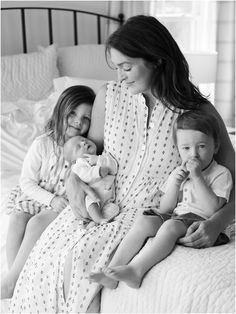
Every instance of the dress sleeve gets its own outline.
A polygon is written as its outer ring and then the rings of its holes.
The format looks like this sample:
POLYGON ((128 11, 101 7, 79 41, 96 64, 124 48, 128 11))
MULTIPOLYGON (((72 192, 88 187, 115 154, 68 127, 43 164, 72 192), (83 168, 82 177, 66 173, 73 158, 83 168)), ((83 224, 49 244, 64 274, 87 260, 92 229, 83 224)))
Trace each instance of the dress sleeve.
POLYGON ((40 172, 43 158, 45 158, 45 146, 40 138, 36 138, 30 147, 26 155, 23 163, 21 175, 20 180, 20 186, 22 190, 26 195, 35 200, 46 205, 50 205, 51 201, 55 195, 52 193, 44 189, 39 186, 40 178, 40 172))

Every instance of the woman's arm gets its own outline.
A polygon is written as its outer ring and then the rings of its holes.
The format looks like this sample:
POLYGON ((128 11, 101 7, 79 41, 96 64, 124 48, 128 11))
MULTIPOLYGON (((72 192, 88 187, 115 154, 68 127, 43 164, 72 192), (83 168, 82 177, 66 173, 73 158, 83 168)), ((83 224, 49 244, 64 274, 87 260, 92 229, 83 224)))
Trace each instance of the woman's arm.
POLYGON ((106 90, 106 85, 104 85, 100 90, 97 95, 94 103, 92 112, 91 123, 88 135, 88 138, 92 140, 97 146, 97 150, 98 154, 101 154, 103 150, 104 134, 105 114, 105 110, 106 90))
MULTIPOLYGON (((66 186, 67 195, 69 200, 70 205, 76 217, 81 218, 87 218, 88 216, 87 211, 85 205, 85 194, 89 195, 92 200, 97 201, 98 198, 93 189, 79 179, 79 177, 72 172, 67 181, 66 186)), ((89 132, 88 137, 96 143, 97 147, 98 153, 101 153, 103 149, 104 134, 105 112, 106 85, 104 85, 98 93, 95 99, 92 112, 91 123, 89 132)))
POLYGON ((234 200, 235 198, 234 189, 231 194, 231 198, 230 202, 220 209, 213 215, 209 219, 202 221, 194 222, 188 229, 186 235, 182 238, 177 242, 186 246, 198 248, 204 248, 213 246, 220 232, 221 232, 231 223, 235 216, 234 200))
MULTIPOLYGON (((199 222, 193 224, 189 227, 185 236, 179 240, 179 244, 180 243, 187 246, 196 247, 208 247, 212 246, 215 242, 220 232, 221 232, 232 222, 235 217, 235 198, 234 187, 233 187, 230 198, 229 202, 215 213, 210 218, 205 221, 199 222)), ((203 107, 203 112, 208 112, 214 115, 218 120, 220 128, 220 148, 215 158, 218 163, 224 166, 230 170, 234 182, 235 176, 235 152, 229 137, 224 123, 218 112, 216 110, 212 105, 208 105, 203 107)))

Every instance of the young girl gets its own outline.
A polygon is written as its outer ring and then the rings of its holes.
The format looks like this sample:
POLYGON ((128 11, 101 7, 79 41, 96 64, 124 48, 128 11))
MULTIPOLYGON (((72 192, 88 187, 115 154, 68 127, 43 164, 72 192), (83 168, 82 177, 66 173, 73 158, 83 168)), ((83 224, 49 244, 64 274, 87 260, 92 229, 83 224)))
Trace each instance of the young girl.
MULTIPOLYGON (((212 116, 196 111, 187 111, 178 117, 175 124, 174 135, 175 139, 182 162, 182 164, 172 171, 168 179, 161 189, 164 193, 160 201, 160 208, 147 210, 143 212, 143 216, 135 222, 133 227, 121 243, 116 252, 107 269, 102 272, 92 273, 90 279, 111 288, 115 288, 119 281, 123 281, 132 288, 138 288, 146 272, 152 267, 170 254, 179 238, 184 236, 189 226, 195 222, 209 218, 225 204, 229 200, 230 192, 232 188, 232 178, 229 170, 218 164, 214 159, 214 154, 216 154, 219 148, 219 131, 216 119, 212 116), (145 240, 150 236, 155 236, 152 242, 144 247, 139 254, 126 265, 121 262, 128 249, 133 251, 133 257, 137 254, 142 247, 145 240)), ((215 245, 225 244, 229 241, 228 237, 222 233, 218 238, 215 245)))
POLYGON ((64 91, 60 96, 55 107, 51 117, 46 126, 44 134, 36 138, 29 149, 24 160, 19 185, 15 190, 10 200, 8 208, 10 215, 10 220, 6 247, 9 271, 6 277, 2 282, 1 287, 1 298, 11 297, 15 286, 16 281, 23 266, 32 248, 44 230, 68 204, 68 201, 65 194, 65 181, 70 172, 69 163, 64 159, 63 152, 63 146, 66 141, 72 137, 79 135, 86 136, 89 130, 92 107, 95 97, 93 90, 86 86, 72 86, 64 91), (26 227, 30 232, 30 236, 24 237, 26 227))
POLYGON ((64 146, 64 155, 66 160, 73 164, 71 168, 71 171, 77 174, 80 179, 91 186, 99 197, 99 201, 95 201, 88 195, 86 196, 85 201, 86 206, 90 219, 83 219, 84 222, 90 221, 92 222, 87 226, 90 227, 96 224, 101 224, 112 220, 119 212, 119 208, 117 204, 113 203, 115 199, 115 187, 114 182, 118 167, 118 164, 111 154, 103 152, 102 155, 96 155, 97 151, 96 144, 92 141, 81 136, 76 136, 67 141, 64 146))

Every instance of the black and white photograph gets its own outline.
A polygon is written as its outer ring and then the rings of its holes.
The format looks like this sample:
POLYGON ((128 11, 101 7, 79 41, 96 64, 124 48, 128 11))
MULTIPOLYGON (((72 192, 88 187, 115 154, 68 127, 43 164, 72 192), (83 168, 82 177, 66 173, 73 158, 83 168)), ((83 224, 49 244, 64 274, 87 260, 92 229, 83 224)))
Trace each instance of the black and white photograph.
POLYGON ((1 207, 0 211, 1 247, 1 313, 103 313, 235 313, 235 73, 235 0, 121 0, 23 1, 1 0, 1 172, 1 207))

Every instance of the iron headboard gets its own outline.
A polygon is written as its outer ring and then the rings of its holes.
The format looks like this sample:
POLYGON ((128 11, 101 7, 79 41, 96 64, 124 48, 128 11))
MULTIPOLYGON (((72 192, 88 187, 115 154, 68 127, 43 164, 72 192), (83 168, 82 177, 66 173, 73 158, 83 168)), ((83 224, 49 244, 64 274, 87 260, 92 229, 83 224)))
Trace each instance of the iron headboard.
POLYGON ((81 10, 61 8, 43 7, 11 7, 7 8, 1 8, 1 10, 18 10, 20 13, 22 32, 23 52, 27 54, 27 41, 26 30, 25 11, 28 10, 47 10, 48 22, 49 40, 49 44, 53 44, 53 24, 52 17, 53 11, 61 11, 72 12, 73 14, 74 37, 74 45, 78 45, 77 21, 77 13, 79 13, 96 16, 97 18, 97 43, 101 45, 101 18, 114 21, 118 23, 120 25, 122 25, 124 21, 124 17, 123 13, 119 14, 117 18, 97 13, 90 12, 81 10))

